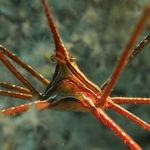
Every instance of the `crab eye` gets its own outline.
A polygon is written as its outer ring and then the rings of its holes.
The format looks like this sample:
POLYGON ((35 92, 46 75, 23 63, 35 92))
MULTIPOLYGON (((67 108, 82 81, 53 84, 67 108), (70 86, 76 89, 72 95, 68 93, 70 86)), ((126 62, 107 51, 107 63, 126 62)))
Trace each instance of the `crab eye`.
POLYGON ((73 62, 77 59, 71 55, 70 57, 70 61, 73 62))

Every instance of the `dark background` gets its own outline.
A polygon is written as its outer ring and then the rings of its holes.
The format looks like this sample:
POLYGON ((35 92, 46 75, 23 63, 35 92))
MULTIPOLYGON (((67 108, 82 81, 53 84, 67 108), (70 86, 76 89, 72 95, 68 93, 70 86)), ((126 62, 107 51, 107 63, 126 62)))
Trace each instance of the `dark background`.
MULTIPOLYGON (((100 86, 113 70, 120 55, 130 37, 133 30, 140 17, 142 12, 149 1, 145 0, 138 1, 134 0, 105 0, 51 0, 51 6, 58 26, 65 45, 77 59, 78 64, 83 72, 94 82, 100 86)), ((72 150, 79 149, 92 150, 127 149, 123 143, 113 132, 98 121, 89 113, 60 112, 49 110, 37 112, 33 109, 28 112, 20 116, 11 118, 0 116, 0 149, 5 150, 28 150, 41 149, 72 150)), ((54 54, 54 44, 50 33, 42 6, 39 0, 0 0, 0 44, 6 47, 15 53, 28 63, 38 71, 50 79, 54 73, 55 63, 51 61, 50 56, 54 54)), ((150 54, 149 45, 123 72, 119 81, 112 94, 112 95, 123 96, 149 97, 150 83, 150 65, 149 60, 150 54)), ((150 149, 150 134, 146 131, 131 121, 120 115, 112 111, 108 111, 114 120, 122 127, 145 149, 150 149)), ((123 107, 127 109, 146 121, 150 122, 150 111, 149 106, 143 105, 124 105, 123 107)), ((19 81, 13 77, 9 71, 0 62, 0 82, 4 81, 8 81, 21 86, 19 81)), ((25 103, 24 101, 7 97, 0 96, 0 103, 1 109, 19 104, 25 103)), ((31 78, 31 75, 19 67, 18 68, 33 84, 41 92, 45 90, 44 86, 36 80, 31 78)), ((148 23, 138 41, 143 39, 148 34, 150 27, 150 21, 148 23)))

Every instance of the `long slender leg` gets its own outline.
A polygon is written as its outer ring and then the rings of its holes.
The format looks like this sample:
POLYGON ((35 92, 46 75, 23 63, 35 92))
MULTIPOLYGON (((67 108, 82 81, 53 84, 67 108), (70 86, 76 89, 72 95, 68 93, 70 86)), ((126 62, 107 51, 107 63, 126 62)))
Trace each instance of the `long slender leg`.
POLYGON ((56 51, 56 58, 58 62, 64 62, 62 63, 66 62, 66 61, 69 57, 70 59, 69 54, 64 45, 58 31, 56 27, 56 25, 53 19, 52 15, 51 10, 46 1, 45 0, 41 0, 42 3, 45 11, 45 13, 47 17, 48 23, 52 33, 55 45, 56 51))
POLYGON ((10 115, 14 115, 28 111, 31 106, 35 106, 38 110, 42 110, 48 108, 50 105, 48 101, 46 100, 42 101, 34 101, 36 102, 21 105, 9 108, 1 111, 1 114, 10 115))
POLYGON ((150 131, 150 124, 147 123, 142 120, 128 111, 116 104, 112 102, 109 102, 108 107, 108 108, 112 109, 116 111, 120 114, 121 114, 130 119, 140 126, 144 128, 146 130, 150 131))
MULTIPOLYGON (((136 150, 134 149, 139 150, 141 150, 140 146, 122 129, 104 112, 101 108, 96 108, 95 110, 95 107, 91 106, 91 104, 90 103, 90 108, 89 108, 94 115, 97 119, 102 121, 104 125, 105 125, 112 129, 116 134, 117 135, 124 141, 124 143, 128 145, 131 149, 136 150)), ((51 106, 53 106, 53 104, 50 104, 49 101, 45 100, 43 101, 37 101, 32 103, 26 104, 25 104, 18 106, 6 109, 1 111, 2 114, 9 115, 13 115, 18 114, 24 112, 25 112, 29 109, 31 105, 35 106, 38 110, 42 110, 47 108, 51 106)))
MULTIPOLYGON (((150 35, 149 34, 136 46, 137 47, 133 49, 132 52, 129 57, 126 63, 127 66, 141 51, 142 53, 142 49, 143 51, 144 49, 150 42, 150 35)), ((112 75, 110 75, 105 81, 102 85, 101 88, 101 90, 105 90, 104 89, 108 84, 110 80, 112 75)))
POLYGON ((31 91, 32 95, 37 96, 39 96, 40 95, 38 91, 34 88, 30 82, 17 70, 11 63, 4 55, 1 51, 0 53, 0 59, 5 65, 18 79, 31 91))
MULTIPOLYGON (((45 0, 41 0, 41 1, 43 5, 49 26, 50 30, 51 30, 55 45, 56 51, 56 52, 55 56, 58 64, 62 64, 62 63, 66 65, 67 69, 68 67, 69 69, 76 77, 87 85, 93 90, 95 90, 95 86, 93 89, 93 85, 89 83, 89 81, 87 82, 85 78, 86 78, 83 73, 81 73, 77 66, 75 62, 73 63, 71 63, 72 57, 70 57, 69 53, 65 47, 63 42, 58 31, 57 27, 53 18, 52 13, 50 7, 49 7, 47 2, 45 0)), ((97 90, 96 91, 97 93, 97 90)))
POLYGON ((150 16, 150 4, 149 7, 145 10, 143 15, 139 22, 138 23, 136 27, 130 40, 122 54, 118 63, 118 65, 115 70, 108 84, 103 91, 103 94, 99 104, 100 106, 104 106, 106 102, 107 97, 109 96, 113 88, 117 82, 118 78, 119 78, 120 74, 124 68, 128 59, 128 58, 130 55, 132 51, 132 48, 141 32, 143 28, 145 23, 148 19, 150 16))
POLYGON ((92 112, 97 119, 102 121, 102 123, 113 130, 113 132, 115 132, 117 136, 118 136, 122 139, 124 143, 128 145, 130 148, 130 149, 135 150, 140 150, 142 149, 129 135, 114 122, 101 108, 96 108, 98 109, 94 109, 92 112))
POLYGON ((28 100, 31 100, 32 99, 32 95, 30 94, 21 93, 17 92, 9 91, 4 90, 0 90, 0 96, 7 96, 17 98, 28 100))
POLYGON ((23 61, 23 60, 18 57, 13 53, 11 52, 1 45, 0 46, 0 51, 11 59, 15 62, 21 66, 25 69, 35 77, 40 80, 43 84, 48 85, 50 81, 47 79, 42 75, 36 71, 29 65, 23 61))
POLYGON ((0 82, 0 87, 10 90, 22 93, 27 94, 31 94, 30 90, 29 90, 26 88, 16 85, 10 83, 4 82, 0 82))
POLYGON ((114 103, 121 104, 150 104, 150 98, 146 98, 132 97, 111 97, 111 99, 114 103))
POLYGON ((112 131, 116 133, 116 135, 120 137, 124 143, 128 145, 131 148, 129 149, 136 150, 141 150, 141 148, 127 133, 119 126, 106 114, 103 108, 100 108, 96 107, 94 103, 92 102, 94 101, 89 101, 89 100, 86 96, 85 98, 81 100, 81 104, 82 103, 84 107, 88 108, 95 117, 105 125, 109 128, 113 130, 112 131))
POLYGON ((150 42, 150 34, 149 34, 136 46, 138 47, 134 48, 132 52, 127 61, 127 65, 128 64, 141 52, 142 52, 142 51, 150 42))

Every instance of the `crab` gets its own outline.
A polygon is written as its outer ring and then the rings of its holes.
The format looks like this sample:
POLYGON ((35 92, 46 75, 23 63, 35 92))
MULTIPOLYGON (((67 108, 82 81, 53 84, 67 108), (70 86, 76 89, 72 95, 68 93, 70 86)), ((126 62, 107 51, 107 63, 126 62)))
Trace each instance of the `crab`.
POLYGON ((136 97, 111 97, 110 95, 118 80, 121 73, 126 65, 130 63, 150 42, 150 35, 148 35, 134 48, 135 43, 143 28, 150 16, 150 5, 146 8, 142 16, 134 30, 132 36, 119 59, 118 64, 114 71, 104 83, 101 87, 98 86, 88 79, 79 68, 73 56, 69 52, 65 46, 61 38, 55 23, 53 19, 52 13, 48 5, 45 0, 41 0, 47 17, 48 23, 52 33, 55 45, 55 53, 56 65, 55 72, 53 76, 51 81, 50 81, 34 69, 20 58, 6 48, 0 45, 0 59, 3 63, 11 72, 18 80, 20 80, 25 87, 22 87, 15 85, 10 84, 6 82, 1 82, 0 86, 9 90, 0 90, 0 95, 5 95, 18 98, 30 100, 32 99, 36 101, 28 103, 1 110, 1 114, 8 115, 14 115, 22 113, 28 111, 31 106, 35 106, 38 110, 51 109, 64 111, 87 112, 91 112, 96 118, 113 131, 116 135, 120 137, 123 142, 128 145, 130 149, 142 149, 139 144, 138 144, 106 113, 106 109, 111 109, 135 122, 138 125, 144 128, 145 130, 150 131, 150 124, 147 123, 122 107, 118 104, 150 104, 150 98, 136 97), (9 60, 9 58, 25 69, 40 81, 47 86, 44 93, 40 93, 18 70, 9 60))

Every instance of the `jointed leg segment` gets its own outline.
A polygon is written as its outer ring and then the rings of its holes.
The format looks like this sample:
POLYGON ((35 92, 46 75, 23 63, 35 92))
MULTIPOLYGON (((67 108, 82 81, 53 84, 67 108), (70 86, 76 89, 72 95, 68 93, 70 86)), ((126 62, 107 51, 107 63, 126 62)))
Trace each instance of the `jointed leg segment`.
MULTIPOLYGON (((113 102, 120 103, 131 103, 132 99, 134 102, 132 103, 150 103, 150 98, 146 99, 142 98, 139 101, 139 98, 134 99, 118 97, 111 98, 112 101, 108 101, 108 103, 106 101, 117 81, 121 72, 126 64, 131 60, 141 51, 143 47, 139 45, 139 47, 138 45, 139 50, 132 51, 132 48, 136 41, 146 21, 150 15, 150 5, 146 10, 143 16, 137 26, 134 32, 132 37, 123 53, 116 69, 111 78, 109 83, 106 86, 103 91, 102 97, 100 102, 96 107, 94 103, 95 102, 90 103, 87 100, 88 106, 87 106, 89 109, 97 119, 102 121, 104 125, 105 125, 113 130, 131 149, 135 149, 140 150, 141 148, 131 137, 112 120, 105 112, 103 108, 103 107, 106 103, 109 106, 104 108, 110 108, 127 117, 133 121, 147 130, 150 131, 150 125, 146 123, 142 120, 135 116, 131 113, 122 108, 113 102)), ((19 58, 17 57, 12 53, 3 47, 0 47, 0 59, 11 72, 26 86, 26 88, 22 88, 20 87, 2 83, 0 83, 0 86, 8 89, 12 89, 14 91, 8 91, 0 90, 0 95, 5 95, 13 97, 16 97, 24 99, 31 99, 33 94, 33 96, 36 95, 40 96, 40 94, 21 73, 18 72, 18 71, 10 62, 5 56, 5 55, 20 65, 24 68, 46 85, 50 82, 41 75, 34 70, 28 65, 19 58)), ((42 0, 48 20, 49 25, 52 31, 54 39, 56 46, 56 52, 57 56, 56 57, 59 55, 63 57, 61 61, 66 57, 64 56, 68 56, 68 53, 65 48, 58 33, 57 29, 52 19, 51 13, 48 7, 48 6, 44 0, 42 0)), ((51 106, 50 102, 46 100, 42 100, 42 101, 39 100, 32 103, 22 105, 6 109, 7 110, 2 110, 2 113, 7 115, 11 115, 24 112, 28 110, 31 105, 35 106, 36 108, 40 110, 45 109, 51 106)), ((148 40, 146 39, 148 41, 145 41, 144 46, 149 43, 149 36, 147 36, 148 40)), ((81 101, 84 105, 84 100, 83 102, 81 101)))
POLYGON ((146 98, 132 97, 111 97, 111 99, 114 103, 121 104, 150 104, 150 98, 146 98))
POLYGON ((0 46, 0 52, 1 52, 8 57, 18 64, 23 68, 25 69, 35 77, 40 80, 43 84, 48 85, 50 81, 47 79, 41 74, 34 70, 31 66, 26 63, 20 58, 15 55, 15 54, 8 50, 4 47, 1 45, 0 46))
POLYGON ((146 22, 150 16, 150 5, 149 5, 146 10, 145 10, 143 15, 139 22, 138 23, 136 27, 130 40, 122 54, 118 63, 118 65, 115 70, 111 77, 110 81, 109 82, 105 88, 104 88, 102 97, 100 103, 99 101, 99 106, 104 106, 106 102, 107 97, 109 96, 112 90, 117 82, 118 78, 119 78, 120 74, 124 68, 128 61, 127 61, 129 57, 132 53, 132 51, 133 45, 134 45, 142 30, 146 22))
POLYGON ((141 52, 150 42, 150 34, 149 34, 135 47, 137 48, 134 48, 132 52, 127 61, 127 65, 128 64, 141 52))
POLYGON ((26 88, 16 85, 10 83, 4 82, 0 82, 0 87, 10 90, 23 93, 26 94, 31 94, 30 90, 29 90, 26 88))
POLYGON ((0 59, 5 65, 17 78, 18 79, 29 89, 34 96, 39 96, 39 93, 32 85, 18 70, 13 66, 15 65, 12 65, 10 61, 6 58, 2 52, 0 52, 0 59))
POLYGON ((147 123, 142 120, 128 111, 116 104, 112 102, 109 102, 108 107, 108 108, 112 109, 116 111, 120 114, 121 114, 130 119, 140 126, 144 128, 146 130, 150 131, 150 124, 147 123))
POLYGON ((35 109, 42 110, 48 108, 50 105, 48 101, 46 100, 42 101, 36 101, 32 103, 25 104, 18 106, 12 107, 1 111, 2 114, 9 115, 14 115, 25 112, 28 110, 30 110, 28 109, 32 106, 35 106, 37 108, 35 109))
POLYGON ((0 95, 5 96, 13 97, 14 98, 18 98, 26 100, 31 100, 32 99, 32 95, 30 94, 28 94, 17 92, 12 91, 0 90, 0 95))
POLYGON ((111 119, 101 108, 98 108, 96 109, 92 112, 97 119, 102 121, 103 124, 107 126, 107 127, 112 129, 116 134, 117 135, 123 140, 125 144, 126 144, 131 148, 129 149, 136 150, 134 149, 139 150, 141 150, 141 148, 128 134, 111 119))
MULTIPOLYGON (((141 51, 142 53, 142 51, 150 42, 150 35, 148 34, 137 46, 133 49, 128 59, 127 60, 126 65, 128 65, 141 51)), ((110 80, 112 75, 110 75, 105 81, 102 85, 101 87, 101 91, 102 89, 103 91, 108 84, 110 80)))

